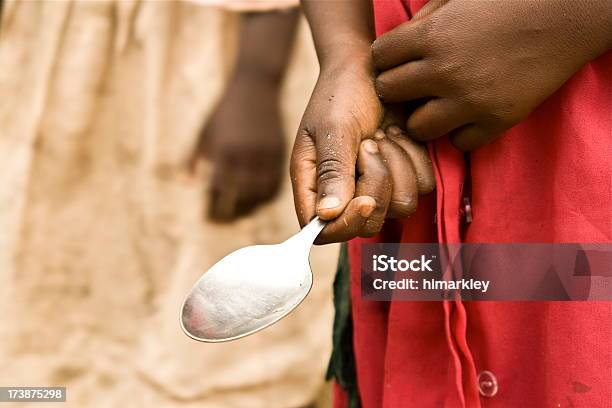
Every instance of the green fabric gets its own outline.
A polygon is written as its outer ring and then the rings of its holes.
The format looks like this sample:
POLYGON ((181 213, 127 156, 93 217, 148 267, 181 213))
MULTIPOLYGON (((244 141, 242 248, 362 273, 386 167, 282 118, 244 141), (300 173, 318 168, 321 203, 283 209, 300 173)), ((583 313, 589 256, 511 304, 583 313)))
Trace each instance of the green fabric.
POLYGON ((341 247, 337 270, 334 282, 334 300, 335 314, 333 326, 333 349, 326 376, 328 380, 333 379, 347 392, 349 401, 349 408, 361 408, 356 378, 356 372, 353 345, 353 328, 351 312, 350 291, 350 273, 347 246, 345 242, 341 247))

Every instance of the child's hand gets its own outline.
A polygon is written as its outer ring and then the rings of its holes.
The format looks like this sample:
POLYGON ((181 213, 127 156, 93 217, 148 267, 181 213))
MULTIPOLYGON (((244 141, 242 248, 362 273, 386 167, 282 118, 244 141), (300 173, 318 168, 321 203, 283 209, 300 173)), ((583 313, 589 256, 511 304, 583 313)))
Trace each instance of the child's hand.
POLYGON ((357 170, 358 174, 354 197, 340 216, 329 223, 317 239, 317 244, 345 241, 360 236, 365 238, 380 232, 386 218, 404 218, 415 212, 417 207, 418 195, 431 192, 435 186, 433 171, 426 149, 408 138, 398 127, 393 126, 384 131, 379 129, 374 134, 374 138, 361 141, 357 161, 357 170))
POLYGON ((609 49, 612 43, 609 0, 574 1, 568 0, 525 1, 520 0, 486 1, 433 0, 409 22, 403 24, 377 39, 373 46, 374 64, 381 72, 376 81, 377 92, 385 102, 401 102, 424 98, 429 100, 413 112, 406 124, 410 136, 423 142, 450 133, 454 145, 463 150, 472 150, 488 142, 503 131, 518 123, 561 86, 583 65, 609 49))
POLYGON ((378 143, 364 139, 373 137, 383 118, 383 106, 376 92, 370 45, 374 37, 374 32, 371 0, 348 0, 329 2, 303 0, 302 5, 310 24, 321 67, 321 72, 298 131, 291 159, 291 176, 296 210, 300 224, 305 225, 316 215, 329 222, 316 242, 321 243, 347 240, 356 236, 371 236, 381 229, 387 213, 403 216, 415 210, 418 186, 430 187, 433 183, 418 175, 417 168, 430 166, 425 150, 419 149, 426 165, 413 165, 404 153, 400 159, 390 159, 385 155, 400 152, 403 146, 389 143, 390 139, 378 143))
POLYGON ((358 153, 361 141, 375 132, 382 118, 383 109, 374 87, 374 80, 371 64, 358 64, 353 61, 349 64, 339 64, 334 67, 323 67, 299 128, 291 157, 291 174, 296 210, 300 224, 305 225, 316 215, 325 220, 331 220, 347 213, 355 214, 361 212, 373 211, 375 206, 385 206, 383 202, 377 203, 354 197, 356 188, 355 170, 358 153))
POLYGON ((283 170, 285 143, 280 119, 278 95, 278 85, 261 80, 252 81, 242 77, 231 83, 221 102, 203 130, 198 154, 208 156, 212 159, 213 169, 212 179, 210 184, 208 213, 210 218, 217 221, 230 221, 240 216, 248 214, 260 205, 273 199, 280 186, 283 170))
POLYGON ((428 194, 435 189, 435 178, 432 164, 426 147, 410 139, 403 130, 396 126, 390 126, 384 131, 380 129, 376 131, 373 138, 377 143, 393 183, 392 198, 386 218, 404 218, 416 212, 418 195, 428 194))

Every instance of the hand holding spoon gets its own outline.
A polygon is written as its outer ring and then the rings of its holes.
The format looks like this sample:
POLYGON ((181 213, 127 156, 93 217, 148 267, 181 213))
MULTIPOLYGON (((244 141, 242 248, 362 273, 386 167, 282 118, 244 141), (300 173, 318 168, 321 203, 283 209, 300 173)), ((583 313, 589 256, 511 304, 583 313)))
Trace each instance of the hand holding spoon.
POLYGON ((242 248, 226 256, 210 268, 196 283, 184 301, 181 312, 181 325, 186 334, 196 340, 207 342, 218 342, 234 340, 259 331, 280 320, 297 307, 310 291, 313 279, 308 257, 314 241, 326 224, 316 217, 298 233, 279 245, 259 245, 242 248))

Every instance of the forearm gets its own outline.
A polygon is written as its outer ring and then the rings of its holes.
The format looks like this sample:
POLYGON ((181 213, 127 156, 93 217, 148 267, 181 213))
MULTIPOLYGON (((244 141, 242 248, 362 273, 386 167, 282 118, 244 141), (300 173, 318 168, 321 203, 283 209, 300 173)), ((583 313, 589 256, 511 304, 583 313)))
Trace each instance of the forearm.
POLYGON ((339 63, 349 62, 370 66, 371 56, 370 47, 375 38, 373 13, 371 0, 338 0, 332 1, 310 0, 301 0, 302 7, 310 26, 320 64, 322 68, 339 63))
POLYGON ((242 17, 238 56, 234 75, 235 79, 254 79, 258 82, 263 81, 279 85, 283 77, 292 50, 299 13, 297 9, 292 10, 255 13, 244 13, 242 17))

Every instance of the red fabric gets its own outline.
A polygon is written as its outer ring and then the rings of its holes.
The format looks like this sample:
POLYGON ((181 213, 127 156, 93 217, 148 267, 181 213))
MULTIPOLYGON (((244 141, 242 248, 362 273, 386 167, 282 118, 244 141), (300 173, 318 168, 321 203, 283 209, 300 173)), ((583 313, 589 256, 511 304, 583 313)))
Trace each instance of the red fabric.
POLYGON ((349 403, 348 397, 345 391, 340 387, 338 383, 334 381, 332 384, 333 388, 332 389, 332 395, 334 403, 334 406, 339 407, 347 407, 349 403))
MULTIPOLYGON (((359 388, 364 408, 431 407, 611 407, 612 397, 612 302, 366 302, 361 300, 359 270, 362 238, 349 242, 354 328, 354 341, 359 388), (493 372, 499 383, 499 392, 491 398, 481 397, 477 387, 477 374, 484 370, 493 372)), ((463 242, 612 242, 612 113, 612 56, 610 52, 586 66, 526 119, 492 143, 471 155, 472 206, 473 220, 465 232, 463 242)), ((392 231, 370 240, 382 242, 461 242, 463 183, 466 173, 464 155, 453 148, 447 138, 441 138, 429 146, 437 178, 437 193, 421 200, 417 214, 400 224, 391 224, 392 231)), ((374 0, 377 30, 380 35, 410 18, 426 1, 374 0)), ((337 399, 335 407, 345 407, 343 399, 337 399)))

